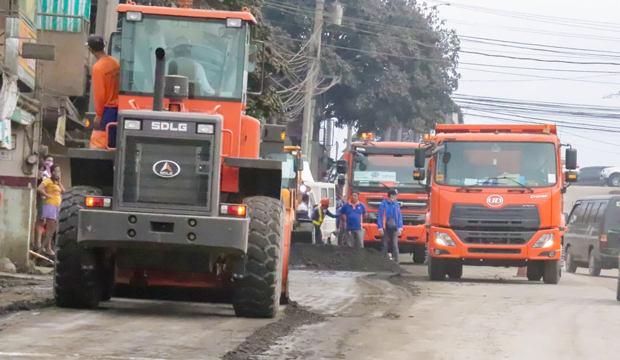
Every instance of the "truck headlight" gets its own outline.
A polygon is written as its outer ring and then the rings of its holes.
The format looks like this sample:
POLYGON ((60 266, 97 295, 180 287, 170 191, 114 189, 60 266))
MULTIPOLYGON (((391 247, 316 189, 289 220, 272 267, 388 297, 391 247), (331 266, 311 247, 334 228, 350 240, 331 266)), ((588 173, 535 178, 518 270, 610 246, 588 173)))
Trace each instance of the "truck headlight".
POLYGON ((444 232, 436 232, 435 235, 435 241, 438 245, 445 246, 455 247, 456 245, 455 241, 451 238, 449 234, 444 232))
POLYGON ((540 236, 540 237, 533 246, 533 248, 547 248, 552 246, 554 242, 555 238, 554 234, 544 234, 540 236))

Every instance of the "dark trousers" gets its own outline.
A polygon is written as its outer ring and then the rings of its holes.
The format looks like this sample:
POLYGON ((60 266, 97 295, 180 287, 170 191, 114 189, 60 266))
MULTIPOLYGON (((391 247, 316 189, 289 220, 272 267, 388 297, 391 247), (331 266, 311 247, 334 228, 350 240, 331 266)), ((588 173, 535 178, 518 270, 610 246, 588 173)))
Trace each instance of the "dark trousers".
POLYGON ((323 244, 323 241, 321 227, 316 225, 314 225, 315 233, 315 244, 323 244))
POLYGON ((399 251, 398 238, 398 231, 392 230, 394 231, 384 230, 384 234, 383 238, 382 247, 383 256, 387 258, 388 256, 389 248, 391 245, 392 251, 392 256, 394 261, 398 262, 399 251))

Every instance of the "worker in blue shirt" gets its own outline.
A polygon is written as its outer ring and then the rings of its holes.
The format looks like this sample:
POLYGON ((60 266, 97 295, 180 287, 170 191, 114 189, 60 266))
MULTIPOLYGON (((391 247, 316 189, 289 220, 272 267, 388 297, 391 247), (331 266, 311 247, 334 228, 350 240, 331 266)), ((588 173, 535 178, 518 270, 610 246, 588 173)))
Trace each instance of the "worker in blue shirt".
POLYGON ((394 261, 398 263, 399 250, 398 239, 402 234, 403 228, 403 222, 400 207, 397 198, 398 192, 394 189, 390 189, 387 194, 388 198, 383 200, 380 205, 378 211, 377 223, 379 231, 383 239, 382 248, 384 257, 388 258, 388 252, 390 245, 392 249, 392 257, 394 261))
POLYGON ((354 247, 363 248, 364 242, 363 244, 364 231, 362 228, 362 217, 368 215, 364 204, 359 202, 359 192, 355 191, 352 191, 350 201, 344 204, 339 213, 345 217, 344 221, 346 225, 346 232, 350 234, 349 239, 349 246, 354 247))
POLYGON ((320 206, 314 207, 311 218, 315 229, 315 244, 323 244, 323 240, 322 235, 321 226, 323 222, 326 215, 332 218, 337 218, 337 215, 332 214, 328 209, 330 202, 328 198, 322 198, 320 201, 320 206))

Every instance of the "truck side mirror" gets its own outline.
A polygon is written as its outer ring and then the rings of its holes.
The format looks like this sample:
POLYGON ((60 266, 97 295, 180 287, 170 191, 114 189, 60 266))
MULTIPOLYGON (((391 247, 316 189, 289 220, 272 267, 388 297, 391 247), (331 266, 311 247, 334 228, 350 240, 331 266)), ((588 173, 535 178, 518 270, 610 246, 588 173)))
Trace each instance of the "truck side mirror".
POLYGON ((424 169, 417 169, 413 171, 413 179, 419 181, 424 181, 425 179, 425 173, 424 169))
POLYGON ((346 174, 348 171, 348 164, 347 160, 338 160, 336 163, 336 169, 338 174, 346 174))
POLYGON ((577 169, 577 150, 573 148, 568 148, 566 149, 565 158, 565 168, 568 170, 573 170, 577 169))
POLYGON ((304 170, 304 166, 303 161, 299 158, 295 158, 294 163, 294 170, 295 172, 302 171, 304 170))
POLYGON ((365 156, 361 153, 357 152, 358 153, 355 153, 353 160, 357 163, 361 163, 365 160, 365 156))
POLYGON ((415 158, 414 159, 414 165, 416 169, 424 169, 426 162, 426 149, 424 148, 416 148, 414 154, 415 158))
POLYGON ((345 179, 344 175, 339 175, 337 181, 338 185, 340 186, 344 186, 345 184, 345 179))
POLYGON ((578 181, 578 173, 575 171, 571 170, 567 170, 565 173, 565 182, 568 183, 574 183, 578 181))

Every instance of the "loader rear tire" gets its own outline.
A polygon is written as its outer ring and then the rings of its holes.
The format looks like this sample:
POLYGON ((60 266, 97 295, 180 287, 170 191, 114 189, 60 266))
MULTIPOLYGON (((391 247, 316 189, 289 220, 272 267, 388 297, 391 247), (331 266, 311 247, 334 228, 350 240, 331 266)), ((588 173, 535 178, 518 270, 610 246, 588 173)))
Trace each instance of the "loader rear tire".
POLYGON ((101 298, 104 279, 101 275, 100 266, 96 253, 91 249, 85 249, 79 246, 77 242, 79 210, 83 207, 86 196, 99 194, 96 190, 79 188, 75 190, 71 189, 64 194, 60 211, 56 249, 54 280, 53 288, 56 305, 60 307, 73 308, 97 308, 101 298), (88 264, 97 264, 88 269, 83 269, 83 260, 87 260, 88 264))
POLYGON ((250 219, 248 239, 248 247, 244 278, 235 281, 235 291, 233 299, 233 305, 236 316, 255 318, 272 318, 276 315, 280 301, 282 281, 282 255, 284 239, 284 209, 280 200, 262 196, 255 196, 244 199, 243 203, 247 205, 247 213, 250 219))

